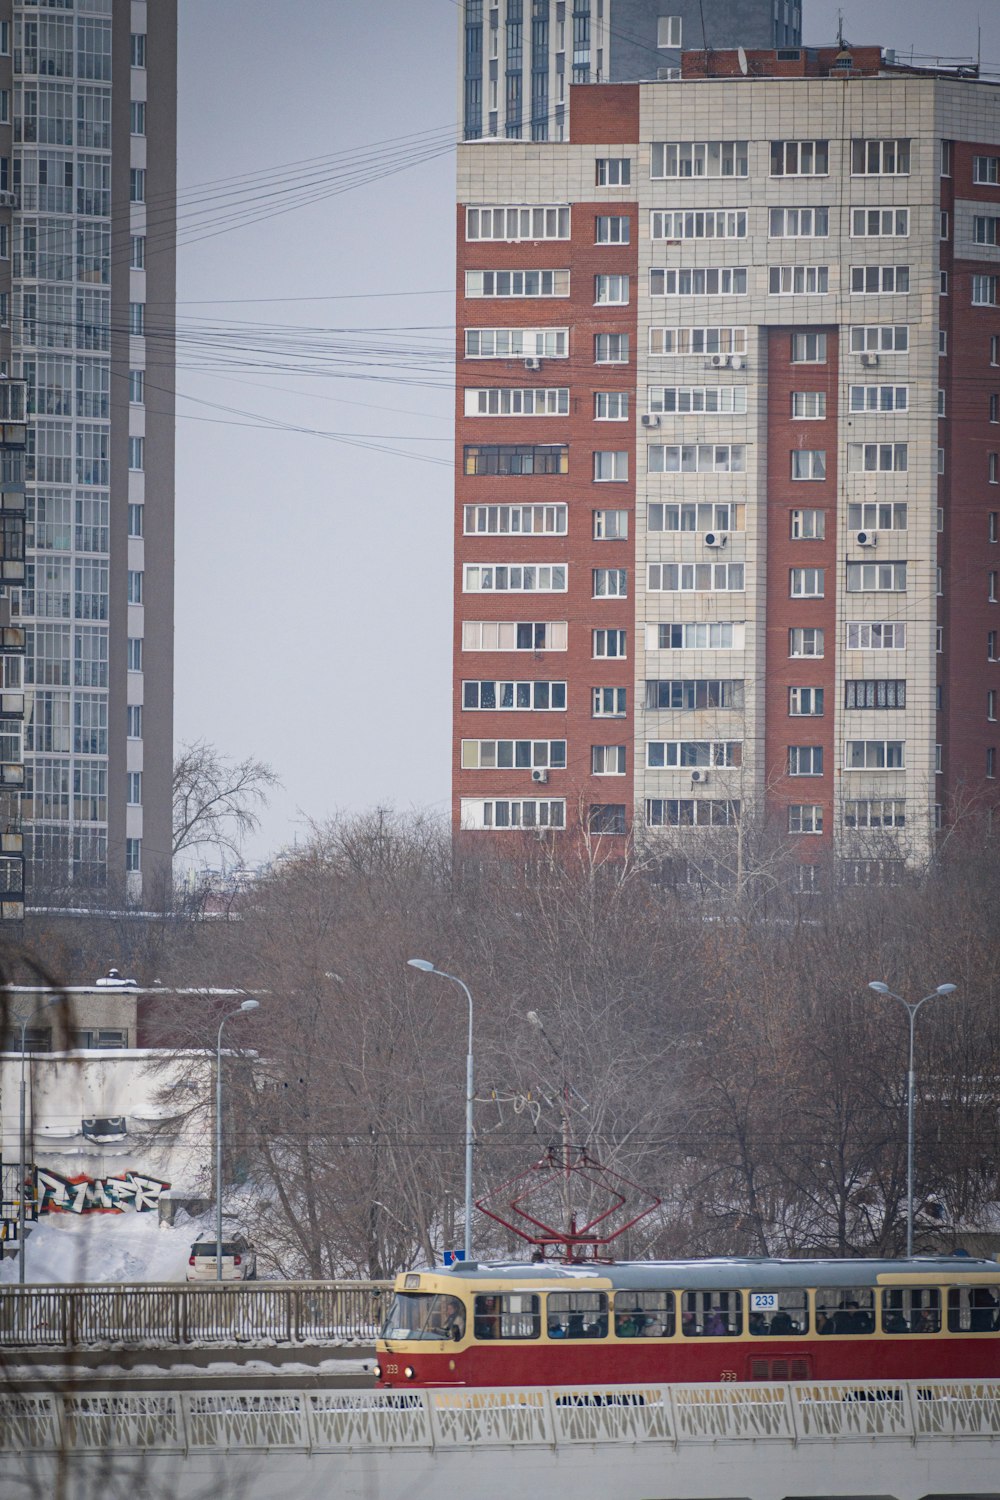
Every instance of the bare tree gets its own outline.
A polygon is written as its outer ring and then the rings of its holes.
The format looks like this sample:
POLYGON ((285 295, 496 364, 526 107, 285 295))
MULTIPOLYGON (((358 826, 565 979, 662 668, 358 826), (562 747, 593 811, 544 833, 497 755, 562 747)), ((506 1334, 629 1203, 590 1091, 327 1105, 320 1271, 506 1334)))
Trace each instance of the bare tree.
POLYGON ((266 807, 271 792, 281 786, 280 779, 268 764, 250 757, 237 761, 225 757, 215 746, 201 740, 181 746, 173 771, 173 856, 201 847, 240 857, 242 842, 260 826, 259 811, 266 807))

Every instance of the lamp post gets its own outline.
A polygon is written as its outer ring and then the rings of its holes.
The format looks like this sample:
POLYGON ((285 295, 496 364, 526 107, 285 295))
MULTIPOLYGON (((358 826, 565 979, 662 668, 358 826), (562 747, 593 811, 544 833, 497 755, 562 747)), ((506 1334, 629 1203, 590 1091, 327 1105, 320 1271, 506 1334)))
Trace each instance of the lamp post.
POLYGON ((472 1209, 474 1080, 473 1067, 473 1000, 468 986, 459 978, 439 969, 431 962, 424 959, 412 958, 407 961, 409 965, 422 972, 435 974, 457 985, 465 994, 468 1004, 468 1037, 466 1067, 466 1127, 465 1150, 465 1217, 464 1252, 466 1263, 472 1260, 472 1209))
POLYGON ((259 1007, 259 1002, 255 999, 247 999, 236 1009, 223 1016, 218 1029, 216 1060, 216 1225, 217 1232, 216 1253, 216 1280, 221 1282, 222 1276, 222 1144, 223 1138, 222 1121, 222 1032, 227 1020, 252 1011, 259 1007))
MULTIPOLYGON (((25 1182, 27 1174, 26 1149, 26 1096, 25 1057, 26 1031, 28 1024, 40 1007, 36 1007, 34 1014, 22 1016, 15 1013, 13 1019, 20 1028, 19 1136, 18 1234, 19 1238, 18 1275, 19 1284, 23 1286, 25 1282, 25 1182)), ((52 997, 42 1002, 42 1006, 56 1004, 59 997, 52 997)))
POLYGON ((868 986, 874 993, 898 1000, 907 1011, 909 1023, 909 1057, 907 1081, 907 1228, 906 1251, 907 1259, 911 1259, 913 1254, 914 1191, 914 1093, 915 1083, 914 1060, 914 1041, 916 1017, 923 1005, 934 998, 946 996, 956 991, 956 985, 948 983, 943 984, 917 1002, 912 1002, 890 990, 886 984, 880 981, 872 981, 868 986))

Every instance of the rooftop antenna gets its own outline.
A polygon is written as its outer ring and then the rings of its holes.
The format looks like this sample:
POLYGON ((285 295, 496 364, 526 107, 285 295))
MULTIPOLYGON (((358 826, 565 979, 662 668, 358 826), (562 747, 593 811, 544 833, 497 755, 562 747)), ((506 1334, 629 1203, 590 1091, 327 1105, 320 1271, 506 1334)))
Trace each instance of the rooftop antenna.
POLYGON ((843 11, 838 8, 838 47, 842 50, 844 46, 843 23, 843 11))
POLYGON ((701 21, 701 26, 703 38, 703 48, 705 55, 707 65, 709 50, 705 22, 704 7, 703 0, 699 0, 699 9, 701 21))

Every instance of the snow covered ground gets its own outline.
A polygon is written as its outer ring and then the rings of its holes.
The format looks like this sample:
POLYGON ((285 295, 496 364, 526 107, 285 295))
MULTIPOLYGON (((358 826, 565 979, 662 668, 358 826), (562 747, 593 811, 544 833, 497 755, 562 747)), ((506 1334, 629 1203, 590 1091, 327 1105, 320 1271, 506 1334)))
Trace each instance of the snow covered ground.
MULTIPOLYGON (((156 1213, 121 1213, 78 1216, 66 1214, 45 1214, 33 1228, 26 1243, 25 1278, 28 1283, 115 1282, 180 1282, 184 1280, 191 1245, 200 1232, 214 1229, 211 1213, 195 1220, 181 1211, 174 1226, 161 1223, 156 1213)), ((5 1258, 0 1264, 0 1284, 15 1284, 18 1280, 18 1258, 5 1258)))

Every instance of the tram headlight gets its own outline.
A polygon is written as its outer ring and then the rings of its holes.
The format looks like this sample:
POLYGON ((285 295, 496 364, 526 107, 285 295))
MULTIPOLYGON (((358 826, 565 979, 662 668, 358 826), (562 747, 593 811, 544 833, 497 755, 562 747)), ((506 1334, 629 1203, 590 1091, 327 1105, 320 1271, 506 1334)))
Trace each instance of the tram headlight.
POLYGON ((382 1375, 382 1369, 379 1363, 375 1363, 373 1366, 373 1374, 376 1379, 380 1379, 382 1375))
POLYGON ((407 1365, 404 1369, 404 1374, 407 1379, 413 1379, 415 1372, 412 1366, 407 1365))

